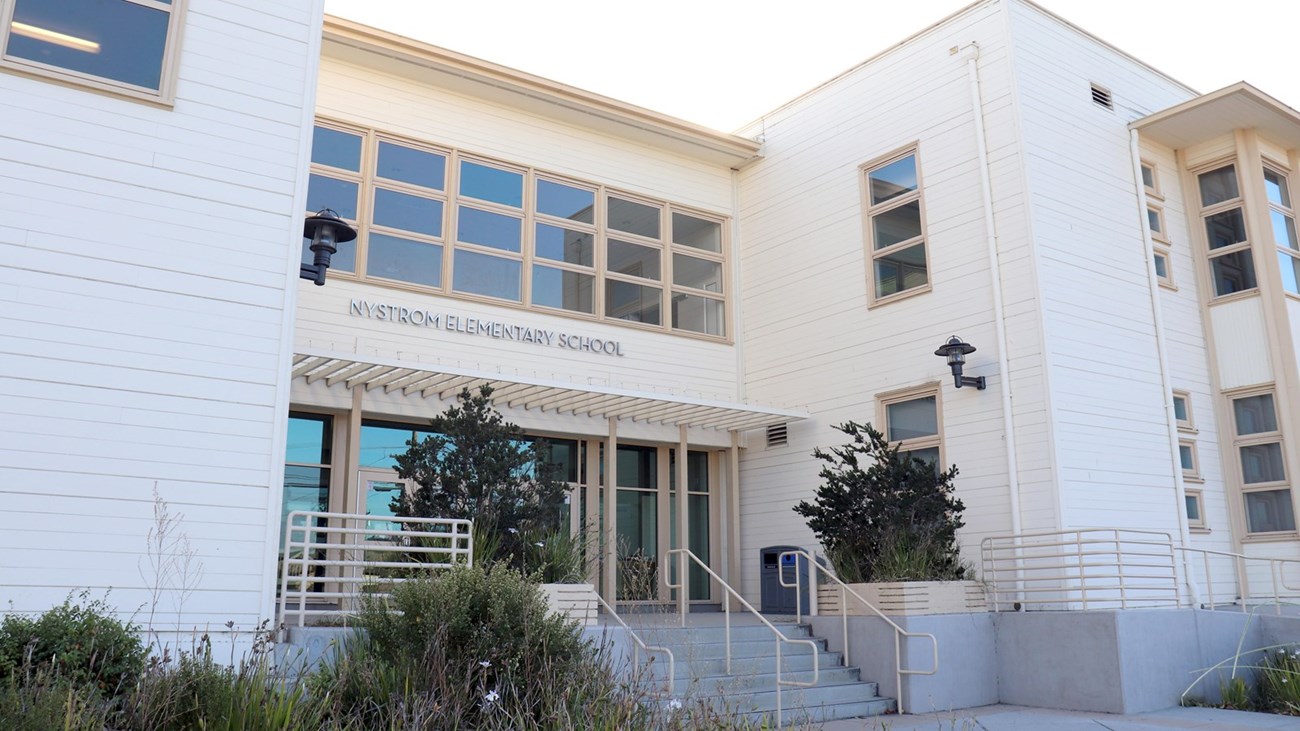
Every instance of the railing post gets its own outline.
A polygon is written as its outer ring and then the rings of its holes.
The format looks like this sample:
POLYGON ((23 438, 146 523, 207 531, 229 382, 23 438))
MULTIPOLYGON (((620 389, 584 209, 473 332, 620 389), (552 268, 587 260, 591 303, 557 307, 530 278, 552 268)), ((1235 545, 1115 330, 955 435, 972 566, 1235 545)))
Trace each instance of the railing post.
POLYGON ((1278 573, 1278 568, 1281 564, 1275 559, 1269 559, 1270 569, 1270 576, 1272 584, 1275 612, 1278 616, 1282 616, 1280 597, 1280 577, 1278 573))
POLYGON ((781 674, 782 658, 781 642, 778 638, 776 641, 776 693, 777 727, 779 729, 783 727, 782 690, 781 674))
POLYGON ((1121 605, 1124 610, 1128 608, 1125 566, 1119 534, 1119 530, 1111 529, 1115 547, 1116 562, 1118 569, 1120 593, 1121 595, 1121 605))
POLYGON ((687 574, 687 557, 685 553, 678 553, 678 594, 677 601, 681 627, 687 627, 687 617, 688 607, 687 594, 689 583, 689 578, 687 574))
POLYGON ((1202 553, 1206 580, 1207 594, 1211 610, 1214 611, 1217 607, 1214 597, 1213 583, 1211 575, 1209 553, 1202 553))
POLYGON ((901 636, 896 630, 895 635, 896 671, 896 686, 898 698, 898 710, 900 714, 905 713, 904 700, 904 690, 902 686, 902 680, 903 674, 902 669, 901 646, 901 636))
POLYGON ((840 608, 842 620, 842 627, 844 647, 844 660, 846 666, 851 664, 849 631, 847 625, 847 597, 845 587, 841 584, 840 591, 840 608))

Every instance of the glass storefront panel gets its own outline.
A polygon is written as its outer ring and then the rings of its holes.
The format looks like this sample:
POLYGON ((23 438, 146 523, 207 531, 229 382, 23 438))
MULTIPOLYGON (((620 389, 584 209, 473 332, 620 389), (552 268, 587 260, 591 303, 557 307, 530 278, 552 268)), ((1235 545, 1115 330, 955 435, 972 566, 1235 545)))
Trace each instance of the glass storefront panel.
POLYGON ((629 489, 618 489, 616 498, 617 504, 616 518, 618 569, 617 586, 618 600, 631 601, 653 601, 659 597, 658 563, 658 519, 657 508, 658 494, 654 491, 629 489))

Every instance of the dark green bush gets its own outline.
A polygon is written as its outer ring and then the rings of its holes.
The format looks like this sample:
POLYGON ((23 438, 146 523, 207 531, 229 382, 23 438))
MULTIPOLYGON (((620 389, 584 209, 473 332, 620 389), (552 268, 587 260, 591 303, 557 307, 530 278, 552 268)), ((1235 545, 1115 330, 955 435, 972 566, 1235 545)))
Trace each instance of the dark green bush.
POLYGON ((54 676, 69 683, 91 686, 103 693, 114 693, 132 685, 145 668, 147 651, 140 638, 140 627, 116 618, 111 607, 102 599, 90 600, 86 591, 75 599, 70 595, 63 603, 36 617, 7 615, 0 624, 0 678, 29 677, 38 674, 54 676))

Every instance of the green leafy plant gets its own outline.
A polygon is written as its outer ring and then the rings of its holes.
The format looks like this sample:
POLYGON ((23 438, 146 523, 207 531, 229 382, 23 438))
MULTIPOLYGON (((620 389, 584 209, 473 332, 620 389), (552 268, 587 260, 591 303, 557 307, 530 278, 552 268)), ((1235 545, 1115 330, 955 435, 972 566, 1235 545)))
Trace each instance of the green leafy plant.
POLYGON ((29 676, 33 674, 48 674, 74 684, 88 685, 106 694, 133 684, 145 668, 147 652, 140 638, 140 628, 131 623, 120 621, 104 599, 90 599, 88 591, 74 597, 70 595, 61 604, 37 616, 7 615, 0 623, 0 677, 29 676))
POLYGON ((1262 708, 1275 713, 1300 716, 1300 646, 1275 647, 1271 652, 1265 653, 1256 675, 1258 691, 1262 708))
POLYGON ((834 428, 851 438, 847 444, 826 450, 814 449, 813 456, 824 463, 819 474, 822 481, 813 502, 801 501, 793 510, 808 519, 808 524, 822 544, 836 574, 847 583, 904 580, 954 580, 967 578, 969 571, 961 562, 955 532, 963 526, 960 516, 965 507, 954 495, 953 481, 959 472, 955 466, 941 472, 935 464, 903 455, 869 424, 848 422, 834 428))
POLYGON ((572 584, 585 582, 587 573, 587 559, 593 543, 593 532, 583 531, 576 536, 565 527, 545 532, 531 532, 524 536, 522 569, 525 574, 535 577, 542 583, 572 584))
POLYGON ((529 441, 518 426, 506 421, 491 403, 492 388, 485 384, 475 394, 466 389, 458 395, 458 403, 429 421, 435 433, 421 440, 411 439, 406 452, 396 456, 398 475, 414 481, 419 488, 396 497, 392 504, 395 515, 402 517, 462 518, 476 521, 477 537, 491 533, 497 543, 493 550, 499 558, 520 565, 526 552, 526 534, 550 533, 562 524, 561 505, 566 486, 558 477, 558 468, 550 460, 546 443, 529 441))

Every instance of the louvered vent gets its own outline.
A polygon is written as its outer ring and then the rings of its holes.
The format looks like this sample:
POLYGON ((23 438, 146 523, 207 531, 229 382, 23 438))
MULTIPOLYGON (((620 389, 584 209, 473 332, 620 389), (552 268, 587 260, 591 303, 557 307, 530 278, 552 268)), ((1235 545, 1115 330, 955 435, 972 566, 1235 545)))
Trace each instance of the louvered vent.
POLYGON ((1093 83, 1091 89, 1092 100, 1097 104, 1107 109, 1113 109, 1113 99, 1110 91, 1093 83))
POLYGON ((767 427, 766 436, 766 443, 769 448, 787 445, 787 424, 780 424, 767 427))

